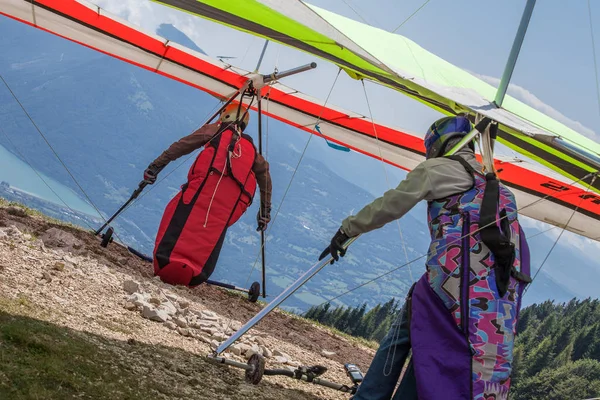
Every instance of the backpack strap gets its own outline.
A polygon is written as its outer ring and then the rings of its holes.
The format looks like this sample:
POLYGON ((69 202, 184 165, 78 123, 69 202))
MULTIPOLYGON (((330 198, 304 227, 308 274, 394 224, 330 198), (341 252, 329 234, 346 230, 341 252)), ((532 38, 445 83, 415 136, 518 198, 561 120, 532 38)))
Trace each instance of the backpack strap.
MULTIPOLYGON (((511 241, 511 236, 510 223, 505 209, 499 210, 499 197, 500 193, 499 182, 494 172, 485 174, 486 184, 483 199, 481 206, 478 226, 480 235, 483 242, 490 250, 494 256, 495 262, 495 272, 496 284, 501 298, 506 294, 511 276, 520 281, 528 283, 532 280, 530 277, 516 270, 513 266, 516 254, 515 250, 515 246, 511 241), (500 216, 499 225, 496 217, 500 216)), ((456 155, 446 157, 461 163, 468 172, 474 176, 477 172, 468 162, 461 157, 456 155)))
POLYGON ((448 155, 450 156, 445 156, 445 158, 451 159, 460 163, 465 169, 468 172, 472 175, 474 175, 478 172, 473 168, 474 167, 461 157, 457 155, 448 155))

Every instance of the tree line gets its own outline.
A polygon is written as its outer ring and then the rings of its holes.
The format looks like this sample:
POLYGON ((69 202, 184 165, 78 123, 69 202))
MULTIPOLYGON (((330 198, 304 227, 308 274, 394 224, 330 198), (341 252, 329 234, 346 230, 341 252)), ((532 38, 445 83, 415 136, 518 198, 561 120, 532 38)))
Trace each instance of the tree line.
MULTIPOLYGON (((530 306, 522 310, 517 328, 517 337, 515 346, 512 379, 511 399, 518 400, 548 399, 553 400, 580 400, 600 396, 600 300, 588 298, 584 300, 573 299, 567 303, 556 303, 550 301, 530 306)), ((366 303, 356 307, 331 307, 330 303, 312 307, 304 314, 305 317, 335 328, 350 335, 380 342, 397 316, 402 304, 396 298, 367 310, 366 303)))

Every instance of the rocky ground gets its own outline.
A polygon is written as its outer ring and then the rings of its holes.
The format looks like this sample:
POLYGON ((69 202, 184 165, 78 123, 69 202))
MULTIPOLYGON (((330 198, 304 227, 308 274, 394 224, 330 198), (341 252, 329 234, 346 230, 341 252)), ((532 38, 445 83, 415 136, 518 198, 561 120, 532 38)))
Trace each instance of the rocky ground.
MULTIPOLYGON (((330 389, 284 377, 265 376, 258 386, 245 383, 242 370, 209 363, 205 356, 261 309, 262 305, 249 303, 245 298, 217 288, 205 286, 193 290, 166 285, 152 276, 151 265, 130 254, 126 249, 114 244, 105 249, 99 246, 99 240, 90 233, 54 222, 16 207, 0 206, 0 319, 15 329, 39 320, 58 328, 75 341, 84 341, 97 356, 91 357, 90 362, 107 363, 114 369, 122 369, 123 383, 131 376, 131 382, 112 393, 113 398, 139 398, 124 392, 133 388, 143 398, 242 399, 247 398, 270 399, 348 399, 348 395, 330 389)), ((224 354, 229 359, 244 362, 255 353, 265 357, 267 368, 294 369, 300 366, 323 365, 329 369, 321 378, 350 385, 343 368, 343 363, 354 362, 365 372, 374 353, 373 349, 302 319, 277 311, 268 316, 224 354)), ((3 355, 2 336, 0 336, 0 390, 17 387, 10 363, 3 355)), ((103 388, 111 383, 108 376, 96 383, 103 388)), ((92 393, 80 393, 82 398, 96 398, 92 393)), ((20 388, 17 398, 28 398, 20 388)), ((13 337, 4 331, 5 339, 13 337)))

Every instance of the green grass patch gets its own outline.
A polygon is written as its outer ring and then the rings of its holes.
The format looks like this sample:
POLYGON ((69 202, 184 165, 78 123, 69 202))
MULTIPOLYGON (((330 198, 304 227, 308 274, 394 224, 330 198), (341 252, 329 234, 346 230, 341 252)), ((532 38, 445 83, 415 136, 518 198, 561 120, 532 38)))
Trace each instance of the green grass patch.
POLYGON ((75 398, 98 399, 146 399, 139 387, 139 378, 123 370, 114 368, 115 362, 110 352, 100 351, 98 346, 85 339, 77 333, 58 326, 25 317, 0 313, 0 399, 58 399, 75 398))

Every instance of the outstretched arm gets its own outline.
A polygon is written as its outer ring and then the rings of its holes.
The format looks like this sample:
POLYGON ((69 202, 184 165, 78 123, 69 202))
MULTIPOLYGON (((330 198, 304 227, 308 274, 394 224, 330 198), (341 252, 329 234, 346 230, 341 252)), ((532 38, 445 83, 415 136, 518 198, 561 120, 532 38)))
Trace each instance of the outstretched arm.
POLYGON ((355 215, 347 218, 342 222, 342 230, 347 236, 351 237, 377 229, 392 221, 400 218, 413 208, 418 202, 428 197, 432 190, 432 184, 427 169, 422 167, 417 167, 413 171, 409 172, 404 180, 399 184, 397 188, 387 191, 383 196, 378 198, 366 206, 355 215))
POLYGON ((174 143, 157 158, 151 163, 160 168, 165 166, 170 162, 175 160, 182 156, 190 153, 195 150, 200 148, 210 141, 210 140, 218 130, 217 124, 210 124, 203 126, 189 135, 182 138, 174 143))

